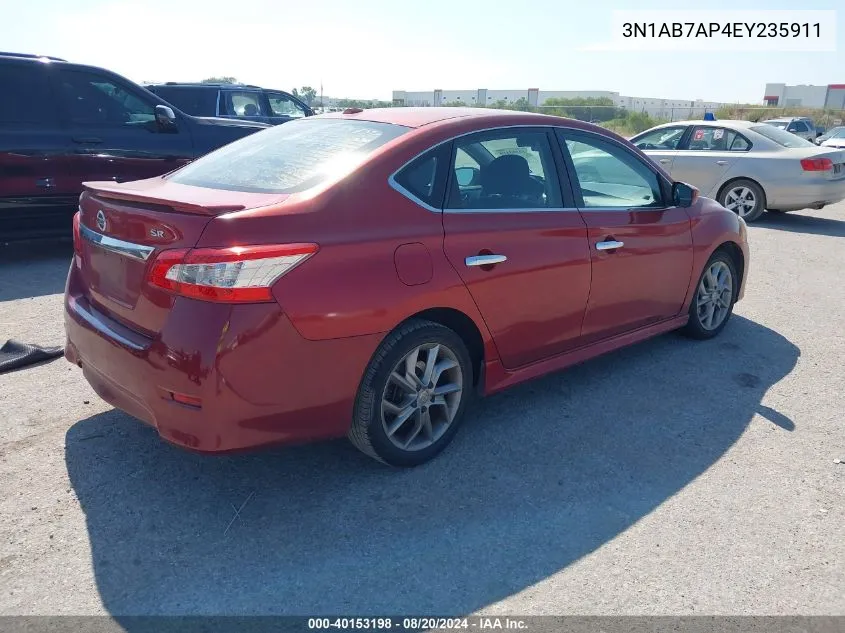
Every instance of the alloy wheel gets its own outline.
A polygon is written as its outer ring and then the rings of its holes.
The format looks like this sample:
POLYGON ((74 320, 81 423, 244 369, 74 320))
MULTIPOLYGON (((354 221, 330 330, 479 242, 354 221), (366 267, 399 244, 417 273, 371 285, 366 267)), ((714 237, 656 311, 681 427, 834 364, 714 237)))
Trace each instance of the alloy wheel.
POLYGON ((733 297, 733 280, 730 268, 724 261, 716 261, 712 262, 702 278, 697 291, 696 298, 697 314, 702 327, 707 330, 714 330, 720 326, 729 313, 733 297))
POLYGON ((391 371, 381 400, 381 419, 384 430, 391 443, 404 451, 416 451, 424 449, 437 442, 452 424, 460 406, 463 389, 463 373, 456 354, 444 344, 428 343, 416 347, 402 358, 391 371))
POLYGON ((753 191, 749 187, 741 186, 732 189, 728 191, 725 201, 725 208, 732 211, 743 218, 753 212, 757 204, 757 199, 753 191))

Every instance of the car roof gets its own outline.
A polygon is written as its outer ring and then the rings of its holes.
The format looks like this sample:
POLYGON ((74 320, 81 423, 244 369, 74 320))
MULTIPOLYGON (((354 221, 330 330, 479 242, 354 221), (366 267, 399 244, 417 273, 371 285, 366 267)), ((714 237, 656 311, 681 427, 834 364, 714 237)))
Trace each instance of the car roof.
POLYGON ((0 51, 0 57, 7 57, 21 59, 47 60, 53 61, 66 62, 67 60, 57 57, 42 55, 24 53, 6 52, 0 51))
MULTIPOLYGON (((324 118, 337 118, 375 122, 390 123, 407 127, 416 128, 450 119, 467 118, 481 119, 492 125, 509 122, 514 116, 524 119, 536 120, 538 125, 553 123, 559 124, 566 120, 556 116, 509 110, 473 107, 390 107, 367 109, 349 108, 341 112, 330 112, 318 116, 324 118)), ((595 127, 588 124, 583 124, 587 127, 595 127)))
POLYGON ((691 125, 711 127, 741 128, 746 129, 761 123, 742 120, 735 120, 725 119, 723 120, 708 121, 700 120, 694 120, 678 121, 662 124, 649 129, 657 129, 678 126, 686 126, 691 125))
POLYGON ((798 120, 812 120, 808 117, 775 117, 777 118, 766 119, 763 121, 771 121, 786 122, 798 120))
POLYGON ((256 85, 220 83, 188 82, 165 82, 163 83, 158 83, 144 84, 148 87, 165 87, 196 88, 223 89, 227 88, 241 90, 254 90, 259 91, 264 89, 256 85))

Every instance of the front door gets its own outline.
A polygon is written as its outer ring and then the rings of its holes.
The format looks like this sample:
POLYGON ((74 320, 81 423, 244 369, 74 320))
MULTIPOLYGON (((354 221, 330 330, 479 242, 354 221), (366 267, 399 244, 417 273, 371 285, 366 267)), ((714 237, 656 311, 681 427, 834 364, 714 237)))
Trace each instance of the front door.
POLYGON ((193 144, 188 127, 178 121, 175 128, 162 129, 155 121, 154 109, 156 104, 132 86, 109 74, 60 68, 55 74, 55 86, 66 127, 64 162, 66 170, 62 176, 79 195, 84 181, 114 181, 119 182, 143 179, 165 174, 193 159, 193 144))
POLYGON ((576 201, 588 226, 589 246, 592 263, 592 284, 582 332, 583 343, 586 344, 652 324, 680 313, 690 281, 693 258, 690 221, 685 209, 672 206, 668 200, 669 186, 646 161, 622 144, 594 133, 559 129, 558 134, 570 173, 570 178, 577 197, 576 201))
POLYGON ((584 312, 590 288, 590 260, 585 223, 573 205, 564 203, 558 179, 551 131, 543 128, 511 128, 483 132, 458 138, 454 143, 448 191, 443 217, 445 236, 444 246, 447 257, 466 285, 492 334, 503 365, 511 369, 563 352, 578 345, 584 312))

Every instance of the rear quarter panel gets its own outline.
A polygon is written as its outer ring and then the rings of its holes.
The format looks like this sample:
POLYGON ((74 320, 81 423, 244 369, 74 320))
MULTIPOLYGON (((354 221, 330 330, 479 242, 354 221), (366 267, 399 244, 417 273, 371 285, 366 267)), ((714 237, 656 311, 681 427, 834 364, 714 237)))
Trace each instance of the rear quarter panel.
POLYGON ((441 214, 421 207, 390 187, 388 177, 409 159, 430 146, 431 142, 411 143, 395 156, 375 159, 360 171, 321 191, 293 195, 282 205, 221 216, 210 223, 200 241, 199 246, 303 242, 319 243, 319 251, 302 264, 282 277, 273 288, 274 295, 296 329, 304 338, 315 341, 387 333, 410 316, 431 308, 446 308, 460 311, 474 322, 485 343, 485 357, 488 361, 499 357, 482 317, 460 278, 446 258, 443 249, 443 228, 441 214), (397 249, 408 244, 420 274, 400 277, 397 271, 397 249))

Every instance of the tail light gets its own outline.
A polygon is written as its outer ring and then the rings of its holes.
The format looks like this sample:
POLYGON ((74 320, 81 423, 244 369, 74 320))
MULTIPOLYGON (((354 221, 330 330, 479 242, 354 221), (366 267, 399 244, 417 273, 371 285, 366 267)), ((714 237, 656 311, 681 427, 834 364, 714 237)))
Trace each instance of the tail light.
POLYGON ((295 244, 247 246, 224 248, 207 248, 184 250, 163 250, 155 261, 149 273, 149 281, 152 285, 180 295, 208 301, 228 303, 252 303, 273 301, 271 286, 283 275, 315 253, 319 247, 315 244, 299 243, 295 244))
POLYGON ((801 160, 801 165, 804 171, 827 171, 833 169, 833 163, 831 159, 827 158, 810 158, 801 160))
POLYGON ((79 210, 73 217, 73 241, 74 251, 77 255, 81 255, 82 251, 81 237, 80 228, 80 217, 81 213, 79 210))

